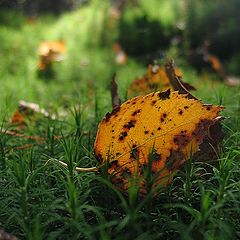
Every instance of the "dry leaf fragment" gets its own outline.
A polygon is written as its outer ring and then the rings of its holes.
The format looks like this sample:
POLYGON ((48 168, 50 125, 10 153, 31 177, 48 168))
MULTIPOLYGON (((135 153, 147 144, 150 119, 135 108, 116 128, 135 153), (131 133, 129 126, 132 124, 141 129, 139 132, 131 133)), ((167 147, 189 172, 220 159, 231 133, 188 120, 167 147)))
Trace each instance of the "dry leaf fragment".
MULTIPOLYGON (((164 91, 170 88, 171 90, 175 90, 170 81, 165 68, 163 66, 153 65, 149 65, 147 74, 146 74, 141 78, 139 78, 135 79, 129 87, 128 92, 128 96, 132 97, 134 96, 141 95, 145 95, 151 92, 156 91, 164 91)), ((179 77, 183 75, 181 70, 179 68, 175 68, 174 70, 174 74, 179 77)), ((189 90, 195 90, 195 88, 189 84, 184 84, 186 83, 180 82, 189 90)))
POLYGON ((26 101, 21 100, 17 109, 14 113, 12 117, 11 122, 12 124, 16 125, 21 128, 27 125, 27 122, 31 121, 35 121, 37 117, 36 114, 39 114, 45 117, 49 117, 54 118, 54 116, 50 116, 48 112, 44 109, 39 106, 38 104, 29 102, 24 102, 26 101))
POLYGON ((144 97, 140 96, 129 100, 106 115, 99 126, 94 148, 96 157, 100 162, 109 164, 108 173, 113 176, 112 181, 124 190, 128 189, 131 177, 137 175, 141 180, 141 185, 143 193, 146 180, 144 177, 144 171, 151 163, 151 173, 154 179, 154 186, 159 185, 163 186, 167 184, 171 181, 172 176, 180 166, 199 150, 199 146, 208 135, 210 126, 214 125, 218 118, 219 113, 224 107, 212 105, 205 105, 201 101, 194 99, 189 99, 187 94, 181 94, 168 90, 164 92, 158 92, 149 94, 144 97))

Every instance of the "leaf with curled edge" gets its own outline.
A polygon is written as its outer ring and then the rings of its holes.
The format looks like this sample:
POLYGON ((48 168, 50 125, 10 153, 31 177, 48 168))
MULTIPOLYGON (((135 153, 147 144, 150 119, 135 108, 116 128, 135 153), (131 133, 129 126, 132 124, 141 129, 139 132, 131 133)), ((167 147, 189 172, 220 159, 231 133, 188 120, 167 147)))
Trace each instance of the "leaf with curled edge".
MULTIPOLYGON (((172 84, 167 74, 166 70, 163 66, 153 65, 149 65, 148 68, 147 74, 140 78, 136 78, 131 84, 128 89, 128 97, 132 97, 140 95, 145 95, 151 92, 156 91, 164 91, 170 88, 172 90, 176 90, 172 84)), ((189 84, 182 81, 181 83, 185 86, 186 89, 191 90, 195 90, 195 88, 189 84)), ((183 75, 182 71, 178 68, 174 68, 174 72, 177 76, 181 76, 183 75)))
POLYGON ((219 113, 224 107, 213 105, 207 105, 196 99, 189 99, 188 94, 181 94, 167 90, 168 91, 152 93, 145 96, 139 96, 131 99, 114 109, 111 113, 107 113, 99 126, 94 148, 96 158, 102 163, 108 163, 108 173, 112 176, 112 180, 120 189, 127 190, 131 181, 132 176, 139 176, 140 180, 141 191, 144 193, 146 184, 145 169, 150 169, 151 176, 154 180, 153 187, 160 186, 165 186, 171 182, 173 174, 193 155, 198 152, 199 146, 209 134, 209 129, 219 118, 219 113))

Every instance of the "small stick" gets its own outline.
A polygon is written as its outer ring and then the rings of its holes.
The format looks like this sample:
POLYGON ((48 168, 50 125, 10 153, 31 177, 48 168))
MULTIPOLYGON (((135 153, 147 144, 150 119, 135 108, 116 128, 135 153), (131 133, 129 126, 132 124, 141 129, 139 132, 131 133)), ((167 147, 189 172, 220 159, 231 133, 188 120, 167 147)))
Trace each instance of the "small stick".
MULTIPOLYGON (((78 172, 96 172, 100 169, 98 167, 94 167, 86 168, 75 167, 75 170, 78 172)), ((53 160, 58 162, 59 163, 63 166, 67 168, 68 168, 68 165, 64 162, 60 160, 54 159, 49 159, 49 161, 53 160)))
MULTIPOLYGON (((41 143, 48 138, 44 137, 40 137, 34 136, 30 136, 15 132, 16 131, 13 131, 1 129, 0 131, 4 134, 8 135, 22 138, 27 139, 33 140, 38 142, 41 143)), ((55 140, 59 140, 67 136, 55 136, 54 137, 55 140)), ((86 132, 83 132, 83 135, 87 135, 90 133, 86 132)), ((70 135, 66 135, 68 136, 70 135)))
POLYGON ((118 87, 116 81, 116 73, 114 73, 112 77, 111 84, 111 93, 112 105, 112 109, 113 109, 121 105, 121 100, 118 93, 118 87))
POLYGON ((13 136, 14 136, 27 139, 33 140, 38 142, 42 142, 46 139, 42 137, 31 136, 23 135, 25 134, 18 133, 14 131, 5 130, 1 129, 1 132, 8 135, 13 136))
POLYGON ((13 149, 20 150, 31 148, 33 147, 33 144, 25 144, 25 145, 13 147, 13 149))
POLYGON ((176 75, 174 65, 174 61, 172 60, 165 62, 165 69, 172 86, 173 86, 174 90, 179 91, 179 93, 183 94, 187 94, 190 99, 194 99, 197 100, 197 98, 192 95, 183 85, 181 82, 180 78, 176 75))

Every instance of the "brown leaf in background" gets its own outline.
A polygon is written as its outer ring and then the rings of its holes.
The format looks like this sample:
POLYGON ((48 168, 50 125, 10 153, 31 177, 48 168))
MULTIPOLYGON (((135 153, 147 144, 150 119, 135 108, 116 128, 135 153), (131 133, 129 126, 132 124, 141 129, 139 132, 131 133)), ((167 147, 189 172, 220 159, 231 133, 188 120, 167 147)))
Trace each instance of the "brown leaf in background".
MULTIPOLYGON (((135 79, 129 87, 128 92, 128 96, 131 97, 135 96, 148 94, 148 93, 156 91, 164 91, 170 88, 171 90, 175 90, 166 72, 166 70, 163 66, 153 65, 149 65, 147 74, 146 74, 141 78, 139 78, 135 79)), ((182 76, 182 71, 178 68, 174 68, 174 75, 178 76, 178 77, 182 76)), ((189 84, 181 83, 189 90, 195 90, 195 88, 189 84)))
POLYGON ((14 113, 11 119, 11 123, 21 129, 21 128, 25 128, 29 122, 35 122, 38 118, 40 116, 45 117, 49 117, 54 118, 54 116, 50 116, 48 112, 44 109, 39 106, 38 104, 29 102, 24 102, 26 101, 21 100, 17 109, 14 113))

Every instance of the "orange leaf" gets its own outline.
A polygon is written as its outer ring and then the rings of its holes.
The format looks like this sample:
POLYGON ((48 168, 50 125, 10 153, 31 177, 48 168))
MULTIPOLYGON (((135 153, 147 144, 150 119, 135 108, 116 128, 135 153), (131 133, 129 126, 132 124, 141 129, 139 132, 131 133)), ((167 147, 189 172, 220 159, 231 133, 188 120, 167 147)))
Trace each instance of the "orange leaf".
POLYGON ((132 176, 137 176, 141 179, 140 183, 143 193, 146 182, 145 171, 150 166, 150 172, 154 180, 153 186, 164 186, 170 182, 173 175, 177 170, 183 164, 194 154, 199 150, 199 146, 208 135, 209 129, 219 118, 219 113, 224 107, 212 105, 205 105, 201 101, 194 99, 189 99, 187 94, 181 94, 168 90, 164 92, 158 92, 149 94, 144 97, 140 96, 129 100, 111 112, 106 114, 99 126, 94 148, 96 158, 102 162, 109 164, 108 173, 113 176, 112 181, 117 184, 120 188, 126 190, 129 186, 129 182, 132 176))

